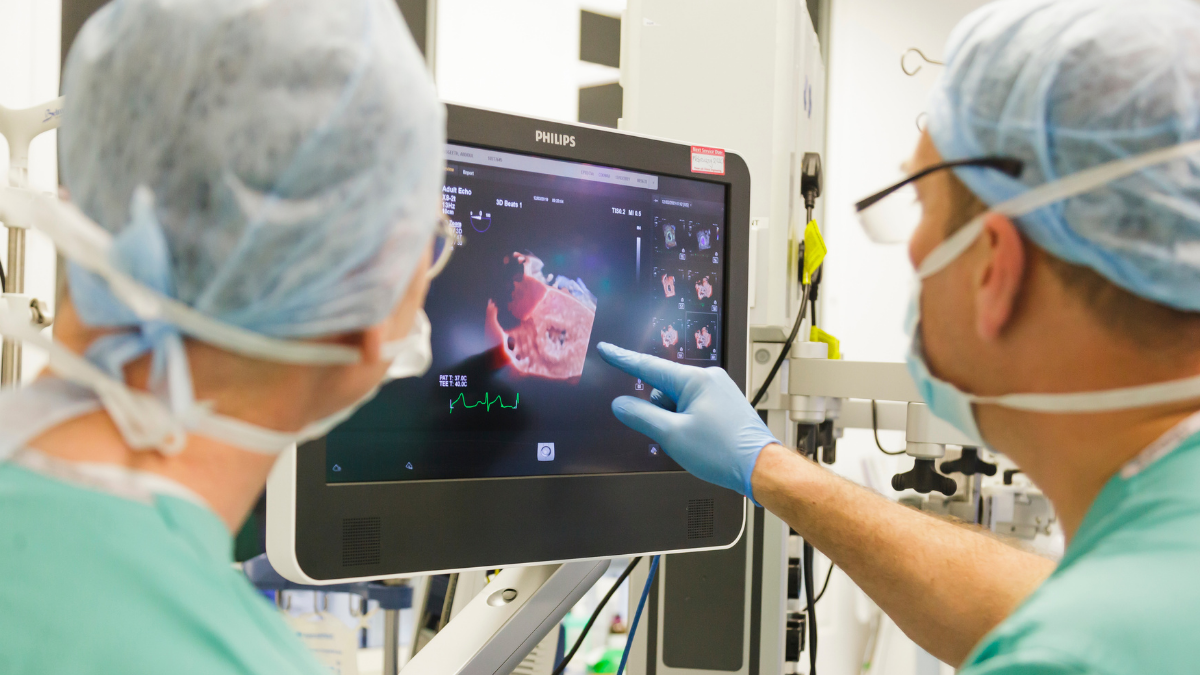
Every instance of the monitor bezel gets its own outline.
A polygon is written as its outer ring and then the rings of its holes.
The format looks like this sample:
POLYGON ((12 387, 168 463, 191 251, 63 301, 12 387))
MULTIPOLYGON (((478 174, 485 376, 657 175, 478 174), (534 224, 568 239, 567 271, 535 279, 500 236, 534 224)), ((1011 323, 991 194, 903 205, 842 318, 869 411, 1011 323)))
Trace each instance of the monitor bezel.
MULTIPOLYGON (((272 563, 286 577, 302 583, 324 583, 656 553, 722 549, 736 544, 745 529, 745 500, 740 494, 703 482, 684 471, 327 484, 324 438, 287 452, 273 472, 268 485, 267 549, 272 563), (362 518, 379 518, 379 562, 374 564, 342 566, 343 521, 362 518), (712 537, 689 538, 689 504, 712 504, 712 537)), ((723 353, 727 371, 744 391, 746 372, 750 212, 750 174, 744 159, 726 150, 724 175, 693 172, 691 145, 585 125, 567 124, 448 104, 447 142, 715 183, 725 186, 727 242, 723 353)))

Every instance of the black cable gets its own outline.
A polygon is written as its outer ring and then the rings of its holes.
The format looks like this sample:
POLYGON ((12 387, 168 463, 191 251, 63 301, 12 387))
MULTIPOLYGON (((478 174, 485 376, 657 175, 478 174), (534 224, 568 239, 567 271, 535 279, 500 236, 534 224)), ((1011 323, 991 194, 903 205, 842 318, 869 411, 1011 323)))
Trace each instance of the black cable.
POLYGON ((816 675, 817 671, 816 665, 818 640, 817 629, 817 619, 815 613, 815 602, 813 584, 813 564, 814 550, 811 544, 805 541, 803 548, 804 581, 806 601, 806 609, 809 638, 809 656, 810 664, 809 675, 816 675))
POLYGON ((806 316, 810 286, 805 284, 803 294, 793 328, 773 366, 761 387, 751 401, 752 407, 756 407, 765 395, 772 382, 785 360, 806 316))
POLYGON ((811 326, 819 326, 818 314, 817 311, 819 290, 823 273, 823 265, 820 265, 811 277, 811 290, 809 300, 810 306, 811 326))
POLYGON ((828 588, 834 567, 835 567, 830 560, 830 566, 820 592, 815 596, 814 605, 822 598, 828 588))
MULTIPOLYGON (((805 539, 802 548, 802 570, 806 604, 805 613, 809 636, 808 645, 810 664, 809 675, 816 675, 817 671, 816 666, 818 638, 817 621, 815 610, 816 600, 814 594, 814 547, 805 539)), ((813 447, 811 458, 816 461, 816 451, 813 447)))
POLYGON ((602 610, 624 581, 632 572, 643 557, 639 556, 632 560, 597 606, 573 646, 554 670, 551 675, 561 675, 570 661, 582 645, 586 636, 602 610))
POLYGON ((871 401, 872 417, 872 421, 874 437, 877 447, 883 454, 891 456, 897 456, 905 453, 905 450, 893 451, 889 451, 883 448, 878 435, 877 412, 877 402, 874 400, 871 401))

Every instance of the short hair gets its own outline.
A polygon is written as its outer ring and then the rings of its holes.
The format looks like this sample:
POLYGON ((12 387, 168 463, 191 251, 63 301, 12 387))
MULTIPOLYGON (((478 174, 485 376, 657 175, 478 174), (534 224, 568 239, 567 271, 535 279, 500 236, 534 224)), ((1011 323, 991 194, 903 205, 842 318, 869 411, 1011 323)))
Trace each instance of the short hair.
MULTIPOLYGON (((1180 310, 1138 296, 1114 284, 1091 268, 1067 262, 1047 252, 1022 234, 1025 244, 1038 250, 1054 274, 1070 292, 1075 294, 1098 321, 1115 335, 1145 349, 1158 351, 1173 355, 1182 349, 1190 351, 1200 347, 1200 313, 1180 310)), ((947 237, 965 226, 974 218, 990 208, 952 172, 948 172, 950 181, 951 224, 947 232, 947 237)))

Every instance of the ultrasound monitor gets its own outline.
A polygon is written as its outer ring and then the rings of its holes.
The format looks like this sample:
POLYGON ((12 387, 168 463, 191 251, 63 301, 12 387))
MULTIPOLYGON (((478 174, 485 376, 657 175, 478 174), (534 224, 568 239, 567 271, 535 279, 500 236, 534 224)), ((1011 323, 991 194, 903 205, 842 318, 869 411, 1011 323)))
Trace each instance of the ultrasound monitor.
POLYGON ((689 365, 725 367, 738 383, 745 382, 749 177, 745 163, 736 154, 595 128, 549 122, 450 105, 442 209, 459 235, 450 264, 432 284, 425 307, 432 324, 433 366, 425 376, 389 382, 371 402, 325 437, 284 456, 272 476, 268 488, 268 554, 284 576, 309 583, 725 547, 735 544, 745 526, 743 497, 689 476, 651 440, 616 421, 609 404, 623 393, 648 398, 652 387, 605 364, 595 349, 601 340, 689 365))

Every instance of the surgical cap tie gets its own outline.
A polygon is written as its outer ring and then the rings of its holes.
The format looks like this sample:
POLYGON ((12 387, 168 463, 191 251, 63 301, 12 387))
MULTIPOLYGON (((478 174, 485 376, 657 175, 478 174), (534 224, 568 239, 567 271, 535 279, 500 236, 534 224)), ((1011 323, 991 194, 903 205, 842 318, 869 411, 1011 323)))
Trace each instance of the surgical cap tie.
MULTIPOLYGON (((115 379, 124 381, 124 366, 148 352, 152 355, 148 388, 166 399, 173 413, 179 416, 194 404, 192 381, 181 334, 174 325, 156 316, 139 318, 109 292, 107 284, 98 276, 71 268, 71 287, 73 292, 88 299, 77 308, 85 323, 94 326, 128 328, 134 329, 102 336, 89 345, 85 357, 115 379)), ((141 185, 132 196, 131 222, 113 241, 109 256, 114 265, 129 271, 132 277, 148 288, 165 296, 171 295, 169 253, 161 227, 154 213, 154 196, 147 187, 141 185)))
POLYGON ((141 188, 134 197, 136 217, 125 232, 137 232, 136 236, 114 238, 75 208, 45 195, 33 195, 10 188, 0 188, 0 217, 30 224, 47 234, 71 262, 72 293, 77 294, 76 305, 95 319, 94 326, 126 329, 96 338, 83 358, 42 335, 40 331, 8 314, 0 313, 0 334, 48 351, 51 369, 65 379, 94 390, 128 444, 135 449, 157 449, 169 455, 182 451, 188 430, 262 453, 275 454, 296 443, 323 435, 352 412, 354 406, 293 433, 273 430, 213 412, 209 404, 196 401, 183 341, 184 334, 239 354, 276 362, 323 365, 357 363, 362 355, 350 347, 271 338, 215 320, 161 294, 165 277, 155 275, 165 251, 154 244, 153 195, 141 188), (152 354, 149 388, 154 394, 133 390, 124 383, 124 366, 148 352, 152 354))

